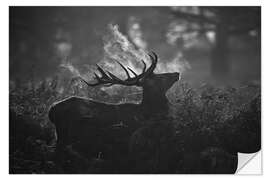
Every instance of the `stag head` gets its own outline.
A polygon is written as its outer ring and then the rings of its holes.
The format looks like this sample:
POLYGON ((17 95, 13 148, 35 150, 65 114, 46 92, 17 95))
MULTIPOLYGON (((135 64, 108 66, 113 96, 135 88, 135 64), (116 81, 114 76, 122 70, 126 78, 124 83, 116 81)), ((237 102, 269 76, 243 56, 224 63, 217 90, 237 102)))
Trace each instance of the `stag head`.
POLYGON ((151 60, 151 64, 149 68, 146 67, 146 63, 142 60, 141 59, 143 66, 142 73, 138 75, 131 68, 127 67, 127 68, 122 64, 118 61, 116 61, 122 68, 125 72, 127 76, 127 79, 123 80, 119 78, 110 72, 102 69, 101 67, 97 65, 97 69, 101 75, 102 76, 100 76, 95 73, 94 74, 97 82, 92 84, 88 82, 81 77, 78 78, 81 80, 89 86, 93 87, 94 86, 102 85, 107 86, 111 86, 117 84, 128 86, 138 86, 143 87, 144 90, 149 91, 154 94, 165 94, 168 89, 179 79, 179 73, 175 72, 176 73, 169 73, 155 74, 153 71, 155 70, 158 60, 157 56, 153 51, 152 54, 148 54, 151 60), (132 73, 134 77, 131 77, 130 73, 132 73))

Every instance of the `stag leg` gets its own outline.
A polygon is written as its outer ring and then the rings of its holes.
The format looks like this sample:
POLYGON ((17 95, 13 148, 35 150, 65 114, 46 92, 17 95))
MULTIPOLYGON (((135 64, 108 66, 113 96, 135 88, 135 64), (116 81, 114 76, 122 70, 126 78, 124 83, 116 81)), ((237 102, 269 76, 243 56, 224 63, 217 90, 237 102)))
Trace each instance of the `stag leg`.
POLYGON ((64 146, 62 143, 60 146, 60 143, 57 143, 55 154, 54 162, 55 162, 57 169, 57 173, 64 173, 64 169, 62 168, 64 163, 64 158, 65 160, 63 153, 64 155, 63 151, 64 153, 64 146))
MULTIPOLYGON (((55 156, 55 163, 57 167, 58 172, 61 173, 65 173, 64 166, 65 166, 65 162, 69 159, 68 158, 66 151, 66 146, 70 144, 68 140, 69 138, 67 128, 68 130, 67 126, 66 128, 67 124, 67 123, 61 126, 57 126, 56 124, 57 142, 55 156), (66 125, 66 126, 62 126, 65 125, 66 125)), ((61 121, 64 118, 59 118, 57 119, 61 121)))

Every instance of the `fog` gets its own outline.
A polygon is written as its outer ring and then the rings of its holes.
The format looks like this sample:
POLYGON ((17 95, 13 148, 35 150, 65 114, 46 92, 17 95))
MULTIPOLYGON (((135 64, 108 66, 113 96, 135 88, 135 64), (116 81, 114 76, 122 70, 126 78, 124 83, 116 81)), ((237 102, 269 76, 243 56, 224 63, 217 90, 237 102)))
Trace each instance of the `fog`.
POLYGON ((149 65, 149 58, 147 54, 154 50, 159 56, 159 63, 154 73, 173 72, 180 72, 183 81, 187 81, 195 87, 204 83, 211 83, 221 85, 238 85, 245 82, 253 82, 260 83, 260 7, 255 7, 10 7, 10 81, 15 84, 30 82, 34 83, 57 76, 67 80, 79 75, 90 81, 93 81, 93 74, 96 70, 95 64, 97 63, 105 69, 120 77, 125 78, 124 72, 116 62, 116 60, 129 67, 137 73, 141 73, 142 59, 149 65))

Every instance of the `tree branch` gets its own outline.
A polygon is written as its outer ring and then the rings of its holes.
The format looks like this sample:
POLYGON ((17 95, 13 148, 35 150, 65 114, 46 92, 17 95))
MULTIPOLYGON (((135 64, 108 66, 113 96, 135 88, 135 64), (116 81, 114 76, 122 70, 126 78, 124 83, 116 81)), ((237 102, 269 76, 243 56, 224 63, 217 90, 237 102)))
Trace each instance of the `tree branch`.
POLYGON ((178 18, 186 19, 192 21, 203 22, 201 21, 211 24, 217 24, 218 22, 212 19, 210 19, 202 15, 197 15, 189 13, 185 13, 180 11, 173 11, 172 14, 178 18))

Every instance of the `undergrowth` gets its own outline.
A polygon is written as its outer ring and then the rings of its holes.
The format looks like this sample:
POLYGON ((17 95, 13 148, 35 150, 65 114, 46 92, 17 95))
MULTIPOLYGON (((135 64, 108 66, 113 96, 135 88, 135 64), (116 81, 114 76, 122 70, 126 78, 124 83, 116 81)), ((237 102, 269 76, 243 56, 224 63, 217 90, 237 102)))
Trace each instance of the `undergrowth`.
MULTIPOLYGON (((100 101, 116 103, 123 102, 139 102, 141 98, 141 90, 134 88, 126 88, 118 87, 109 91, 103 90, 99 88, 87 88, 79 84, 74 84, 66 83, 66 86, 60 85, 62 84, 58 78, 54 78, 49 80, 45 80, 38 83, 19 84, 13 83, 10 87, 9 98, 10 144, 9 148, 10 152, 10 173, 58 173, 57 169, 53 161, 56 142, 56 138, 54 125, 48 120, 48 110, 53 103, 73 95, 86 97, 100 101)), ((233 133, 242 123, 241 118, 235 118, 244 111, 250 111, 251 116, 260 114, 260 102, 256 99, 260 99, 260 85, 249 84, 238 87, 222 87, 218 88, 205 84, 200 87, 195 89, 189 86, 188 83, 178 82, 171 88, 167 94, 171 104, 171 110, 170 114, 173 118, 178 139, 179 149, 184 148, 199 149, 207 143, 218 144, 223 141, 220 138, 228 137, 228 134, 233 133), (196 141, 196 146, 189 146, 189 141, 196 141), (257 104, 252 104, 255 97, 257 104)))

